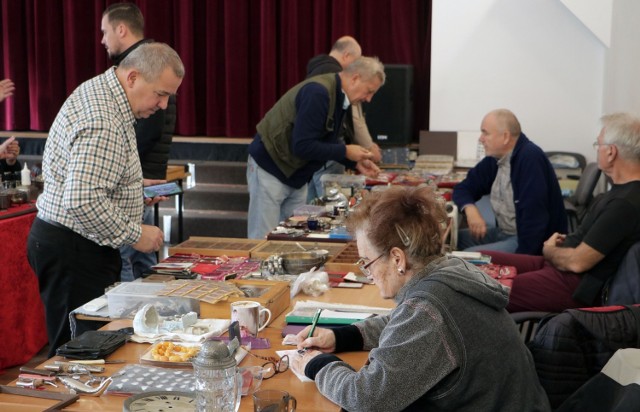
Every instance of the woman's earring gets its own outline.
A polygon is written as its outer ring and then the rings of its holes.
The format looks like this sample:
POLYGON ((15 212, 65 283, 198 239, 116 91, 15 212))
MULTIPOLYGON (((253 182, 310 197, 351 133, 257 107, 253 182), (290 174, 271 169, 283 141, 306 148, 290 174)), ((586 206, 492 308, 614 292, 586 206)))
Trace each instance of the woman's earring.
POLYGON ((398 273, 402 275, 403 273, 404 275, 405 271, 403 268, 399 267, 397 269, 398 273))

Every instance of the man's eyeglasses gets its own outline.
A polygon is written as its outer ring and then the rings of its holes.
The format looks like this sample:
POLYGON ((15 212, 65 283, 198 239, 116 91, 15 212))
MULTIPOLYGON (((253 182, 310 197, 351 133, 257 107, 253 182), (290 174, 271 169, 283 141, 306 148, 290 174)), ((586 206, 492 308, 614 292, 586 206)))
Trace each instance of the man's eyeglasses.
POLYGON ((370 274, 369 267, 375 263, 378 260, 386 254, 382 252, 382 254, 367 263, 366 264, 367 259, 365 258, 360 258, 356 263, 358 266, 361 272, 366 276, 370 276, 370 274))
POLYGON ((262 364, 263 371, 262 374, 263 379, 268 379, 276 375, 276 374, 286 372, 289 368, 289 359, 288 355, 284 355, 282 358, 278 358, 269 356, 263 356, 255 354, 250 351, 246 351, 253 357, 268 361, 262 364))
POLYGON ((596 148, 596 150, 601 146, 614 145, 611 143, 600 143, 597 141, 595 141, 592 145, 595 150, 596 148))

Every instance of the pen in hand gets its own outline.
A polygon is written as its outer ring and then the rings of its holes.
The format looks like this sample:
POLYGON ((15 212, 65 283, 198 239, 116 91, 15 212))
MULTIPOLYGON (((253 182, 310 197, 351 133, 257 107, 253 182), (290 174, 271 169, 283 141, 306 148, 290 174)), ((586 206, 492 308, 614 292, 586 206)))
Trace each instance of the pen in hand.
MULTIPOLYGON (((316 327, 319 320, 322 309, 318 308, 312 320, 312 322, 311 327, 307 336, 307 339, 312 337, 316 327)), ((306 348, 304 349, 297 350, 299 354, 303 354, 306 352, 306 348)))

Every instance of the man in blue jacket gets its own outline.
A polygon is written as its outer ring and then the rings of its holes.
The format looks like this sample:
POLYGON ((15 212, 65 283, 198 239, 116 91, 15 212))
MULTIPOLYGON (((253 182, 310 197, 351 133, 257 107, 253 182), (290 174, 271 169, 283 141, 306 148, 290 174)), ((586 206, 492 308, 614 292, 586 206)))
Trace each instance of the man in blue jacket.
POLYGON ((567 219, 560 187, 554 170, 545 153, 522 133, 519 121, 511 111, 504 109, 497 109, 487 114, 482 121, 479 141, 485 148, 486 157, 468 173, 466 179, 454 188, 453 199, 459 209, 466 215, 468 227, 460 230, 458 240, 458 250, 493 250, 514 253, 540 255, 544 241, 555 232, 567 233, 567 219), (475 204, 483 195, 490 195, 491 204, 496 220, 496 227, 488 227, 475 204))

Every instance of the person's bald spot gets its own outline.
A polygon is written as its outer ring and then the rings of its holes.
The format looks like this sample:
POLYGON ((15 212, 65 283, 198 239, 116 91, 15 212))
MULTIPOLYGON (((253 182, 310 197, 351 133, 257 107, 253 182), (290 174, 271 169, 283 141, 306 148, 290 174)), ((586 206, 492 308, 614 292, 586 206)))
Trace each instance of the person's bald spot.
POLYGON ((358 42, 352 36, 341 36, 334 44, 330 53, 330 56, 334 57, 339 62, 343 69, 350 65, 351 63, 362 55, 362 51, 358 42))

